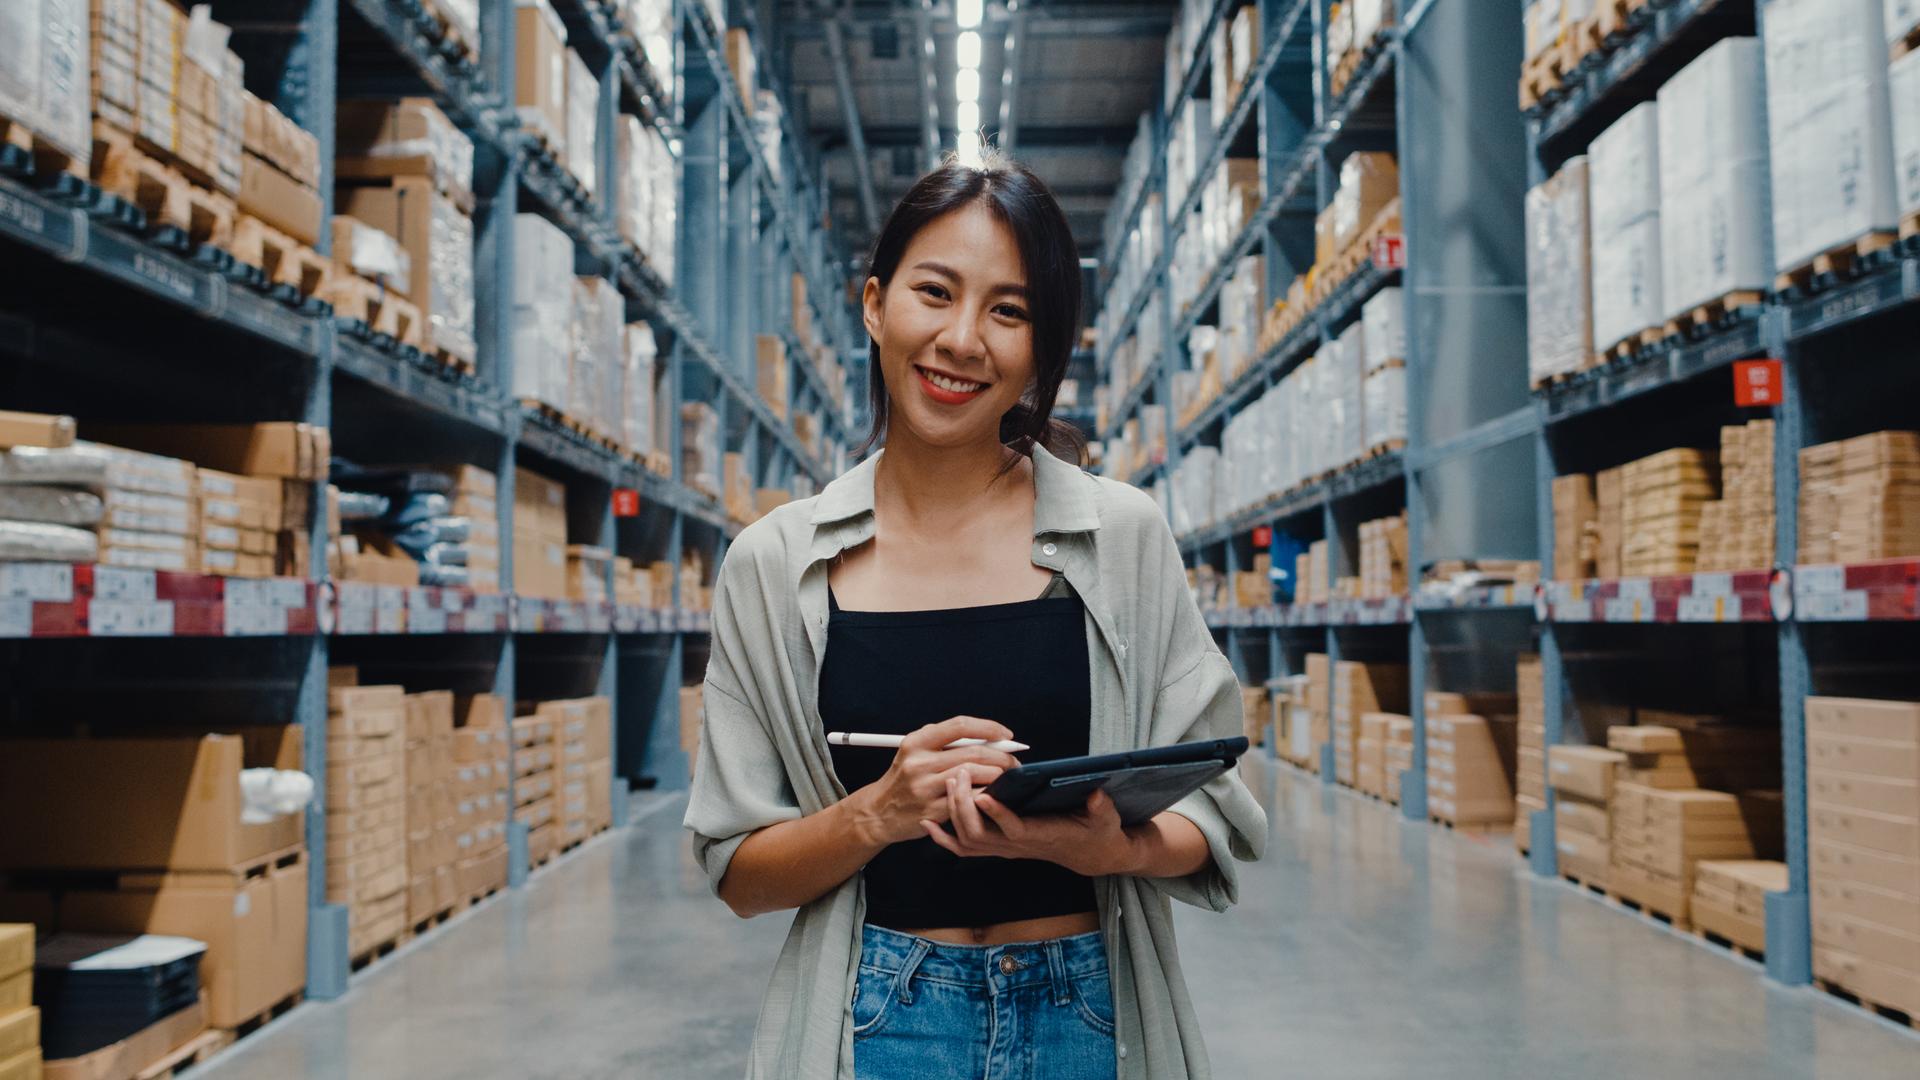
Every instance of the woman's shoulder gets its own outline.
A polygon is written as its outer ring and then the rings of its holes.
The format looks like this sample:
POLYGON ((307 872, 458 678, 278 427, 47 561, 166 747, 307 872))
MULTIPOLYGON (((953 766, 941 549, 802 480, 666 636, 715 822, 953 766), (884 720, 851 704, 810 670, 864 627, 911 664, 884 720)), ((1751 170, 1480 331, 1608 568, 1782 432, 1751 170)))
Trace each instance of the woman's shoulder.
POLYGON ((1127 533, 1156 535, 1169 529, 1167 520, 1159 505, 1149 493, 1118 479, 1086 473, 1086 477, 1094 486, 1096 504, 1103 530, 1112 527, 1127 533))
POLYGON ((803 552, 810 547, 813 530, 810 517, 819 495, 780 505, 746 526, 727 547, 724 562, 739 560, 762 570, 785 566, 796 551, 803 552))

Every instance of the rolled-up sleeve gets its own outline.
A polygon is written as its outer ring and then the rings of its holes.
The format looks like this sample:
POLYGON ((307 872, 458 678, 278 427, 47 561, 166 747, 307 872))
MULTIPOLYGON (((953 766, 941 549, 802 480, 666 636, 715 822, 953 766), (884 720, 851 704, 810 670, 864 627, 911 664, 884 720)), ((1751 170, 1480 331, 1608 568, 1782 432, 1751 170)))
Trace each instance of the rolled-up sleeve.
POLYGON ((803 816, 769 724, 770 703, 754 704, 755 695, 734 675, 739 666, 752 664, 749 639, 756 634, 772 639, 763 617, 757 626, 735 597, 741 590, 759 587, 737 562, 749 553, 735 550, 721 568, 714 593, 711 648, 704 686, 704 715, 684 826, 694 834, 693 852, 716 894, 738 848, 756 829, 803 816))
MULTIPOLYGON (((1163 669, 1169 674, 1158 686, 1150 723, 1153 745, 1238 736, 1245 731, 1239 683, 1230 661, 1218 650, 1185 583, 1184 570, 1170 533, 1160 544, 1160 562, 1176 587, 1160 593, 1169 609, 1169 637, 1163 669)), ((1169 809, 1193 822, 1207 841, 1212 857, 1208 866, 1186 877, 1151 879, 1170 898, 1215 911, 1224 911, 1238 901, 1238 863, 1258 860, 1265 848, 1268 820, 1236 766, 1176 803, 1169 809)))

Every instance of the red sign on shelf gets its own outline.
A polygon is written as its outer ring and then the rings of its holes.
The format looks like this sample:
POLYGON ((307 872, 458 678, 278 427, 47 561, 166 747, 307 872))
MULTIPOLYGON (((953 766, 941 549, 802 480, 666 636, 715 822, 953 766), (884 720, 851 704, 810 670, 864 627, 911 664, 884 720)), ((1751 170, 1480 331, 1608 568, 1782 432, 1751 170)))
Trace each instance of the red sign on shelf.
POLYGON ((1259 526, 1253 532, 1252 541, 1255 548, 1264 548, 1270 546, 1272 541, 1272 529, 1268 526, 1259 526))
POLYGON ((1784 394, 1783 362, 1777 358, 1734 362, 1734 392, 1736 404, 1742 406, 1771 406, 1780 404, 1784 394))
POLYGON ((612 513, 617 518, 638 517, 640 506, 640 496, 637 490, 629 488, 614 488, 612 495, 612 513))
POLYGON ((1406 262, 1404 237, 1397 234, 1387 234, 1374 238, 1372 250, 1372 260, 1376 268, 1383 270, 1397 270, 1404 269, 1406 262))

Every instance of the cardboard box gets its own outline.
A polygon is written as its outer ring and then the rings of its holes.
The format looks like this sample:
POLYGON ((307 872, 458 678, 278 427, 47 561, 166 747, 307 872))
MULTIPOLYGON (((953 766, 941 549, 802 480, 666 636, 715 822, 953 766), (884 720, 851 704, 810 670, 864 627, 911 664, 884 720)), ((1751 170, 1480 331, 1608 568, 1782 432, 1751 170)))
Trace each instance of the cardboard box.
POLYGON ((237 199, 240 209, 305 245, 313 246, 318 243, 323 223, 323 204, 319 194, 262 160, 251 155, 244 155, 242 165, 241 184, 237 199))
MULTIPOLYGON (((1818 928, 1822 919, 1843 919, 1868 923, 1914 938, 1920 938, 1920 905, 1909 895, 1839 878, 1814 877, 1810 882, 1812 912, 1818 928)), ((1829 942, 1846 948, 1843 942, 1836 938, 1829 942)))
POLYGON ((563 154, 568 130, 566 102, 568 82, 567 37, 564 25, 546 0, 515 0, 515 40, 516 58, 515 100, 523 125, 533 127, 563 154))
POLYGON ((386 180, 403 176, 426 177, 464 206, 472 203, 473 146, 471 140, 449 121, 430 98, 412 97, 396 101, 344 100, 337 104, 335 179, 386 180))
POLYGON ((77 427, 73 417, 0 410, 0 449, 19 447, 63 448, 72 444, 75 438, 77 427))
POLYGON ((1616 769, 1626 762, 1626 754, 1602 748, 1579 746, 1554 746, 1547 749, 1548 772, 1553 787, 1557 790, 1605 804, 1612 795, 1616 769))
POLYGON ((327 429, 296 422, 267 422, 244 424, 88 424, 88 438, 182 459, 205 467, 253 476, 301 480, 324 479, 332 449, 327 429))
POLYGON ((40 1019, 38 1008, 29 1007, 0 1013, 0 1062, 6 1062, 31 1050, 36 1051, 40 1044, 40 1019))
POLYGON ((1808 809, 1808 831, 1811 842, 1832 842, 1865 849, 1905 860, 1920 860, 1920 819, 1826 806, 1810 802, 1808 809))
POLYGON ((179 935, 203 941, 209 946, 200 964, 202 988, 207 992, 208 1022, 217 1027, 236 1027, 304 988, 306 974, 308 866, 303 852, 252 871, 120 875, 113 890, 68 891, 59 902, 61 926, 66 930, 179 935))
POLYGON ((31 970, 34 960, 35 926, 25 923, 0 923, 0 978, 9 978, 21 972, 31 970))
POLYGON ((440 192, 430 178, 398 177, 389 186, 337 189, 336 211, 358 218, 394 237, 409 256, 411 280, 406 293, 424 320, 428 346, 470 361, 478 354, 475 339, 475 290, 472 222, 456 203, 440 192))
POLYGON ((1809 734, 1889 740, 1920 745, 1920 703, 1899 701, 1812 696, 1806 701, 1806 728, 1809 734))
POLYGON ((288 815, 264 824, 242 824, 240 770, 252 766, 301 768, 299 726, 260 726, 247 729, 246 736, 217 734, 189 737, 12 740, 0 758, 0 819, 42 822, 34 829, 0 829, 0 867, 206 870, 223 871, 302 842, 303 814, 288 815), (47 815, 46 806, 62 806, 60 814, 47 815))

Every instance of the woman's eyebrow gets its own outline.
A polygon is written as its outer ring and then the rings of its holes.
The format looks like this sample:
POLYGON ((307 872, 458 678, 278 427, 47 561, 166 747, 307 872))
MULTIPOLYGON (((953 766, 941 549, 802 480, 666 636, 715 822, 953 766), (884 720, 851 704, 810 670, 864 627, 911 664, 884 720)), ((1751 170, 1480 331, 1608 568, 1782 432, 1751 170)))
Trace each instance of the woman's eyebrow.
MULTIPOLYGON (((924 270, 943 276, 955 282, 962 280, 962 275, 944 264, 929 260, 924 260, 915 264, 913 269, 924 270)), ((989 290, 989 295, 1011 294, 1025 300, 1028 294, 1025 285, 1009 282, 997 285, 989 290)))

